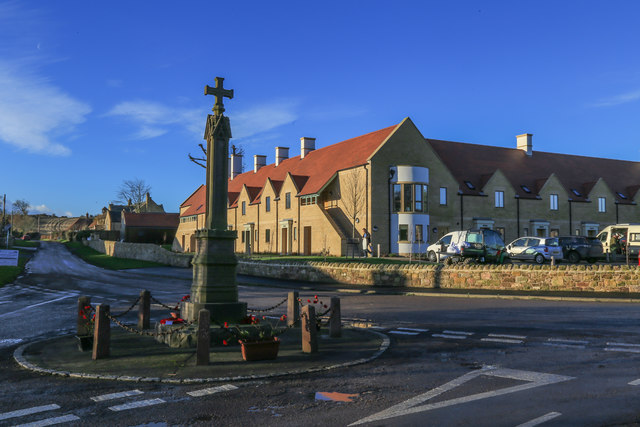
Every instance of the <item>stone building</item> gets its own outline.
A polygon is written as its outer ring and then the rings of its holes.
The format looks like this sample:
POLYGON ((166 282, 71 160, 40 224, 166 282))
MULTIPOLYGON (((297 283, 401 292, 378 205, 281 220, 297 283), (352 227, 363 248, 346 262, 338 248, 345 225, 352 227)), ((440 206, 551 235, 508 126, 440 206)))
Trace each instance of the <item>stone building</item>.
MULTIPOLYGON (((233 155, 230 161, 228 223, 230 228, 237 230, 236 251, 240 253, 347 254, 360 239, 363 227, 371 231, 374 252, 403 254, 424 252, 428 244, 450 231, 471 228, 488 228, 498 230, 507 242, 523 235, 547 236, 573 234, 593 236, 605 226, 613 223, 637 221, 640 183, 640 163, 627 161, 533 151, 532 134, 516 136, 514 148, 508 148, 426 139, 408 117, 399 124, 316 150, 314 138, 301 138, 300 155, 289 158, 289 147, 275 147, 275 162, 267 165, 265 155, 254 155, 254 170, 241 173, 242 160, 233 155)), ((180 222, 174 243, 175 250, 195 251, 194 231, 204 226, 206 188, 202 185, 180 206, 180 222)))

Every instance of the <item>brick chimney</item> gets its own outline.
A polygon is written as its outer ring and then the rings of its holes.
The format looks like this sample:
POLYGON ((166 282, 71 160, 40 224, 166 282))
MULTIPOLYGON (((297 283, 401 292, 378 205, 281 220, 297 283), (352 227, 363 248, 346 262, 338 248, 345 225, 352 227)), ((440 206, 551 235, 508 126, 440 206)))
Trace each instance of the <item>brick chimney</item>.
POLYGON ((276 153, 275 157, 276 159, 275 163, 276 167, 283 161, 289 158, 289 147, 276 147, 276 153))
POLYGON ((230 163, 231 167, 230 168, 230 179, 232 180, 238 175, 242 173, 242 157, 244 156, 237 154, 231 154, 230 163))
POLYGON ((254 155, 254 173, 258 172, 258 171, 261 167, 266 166, 266 156, 264 155, 254 155))
POLYGON ((517 149, 524 151, 528 156, 532 156, 532 138, 533 134, 529 134, 527 133, 525 134, 518 135, 516 136, 517 140, 517 149))
POLYGON ((315 144, 316 138, 305 137, 301 137, 303 138, 300 138, 301 144, 301 159, 302 159, 310 152, 314 150, 315 150, 315 144))

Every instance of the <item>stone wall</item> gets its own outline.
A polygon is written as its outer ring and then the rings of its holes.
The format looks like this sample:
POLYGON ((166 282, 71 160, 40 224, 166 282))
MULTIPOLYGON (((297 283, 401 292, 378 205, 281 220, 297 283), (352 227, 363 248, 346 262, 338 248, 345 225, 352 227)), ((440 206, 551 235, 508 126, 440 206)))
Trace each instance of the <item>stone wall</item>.
POLYGON ((362 285, 427 288, 493 290, 524 291, 570 291, 627 293, 640 292, 640 268, 635 267, 602 265, 562 265, 558 266, 518 265, 451 266, 433 265, 375 265, 355 263, 329 263, 317 262, 280 264, 276 263, 240 260, 237 271, 240 274, 316 282, 329 282, 362 285))
POLYGON ((191 260, 194 255, 180 254, 168 251, 157 245, 146 243, 134 243, 103 240, 82 240, 84 244, 102 253, 115 257, 133 259, 156 262, 177 267, 191 267, 191 260))

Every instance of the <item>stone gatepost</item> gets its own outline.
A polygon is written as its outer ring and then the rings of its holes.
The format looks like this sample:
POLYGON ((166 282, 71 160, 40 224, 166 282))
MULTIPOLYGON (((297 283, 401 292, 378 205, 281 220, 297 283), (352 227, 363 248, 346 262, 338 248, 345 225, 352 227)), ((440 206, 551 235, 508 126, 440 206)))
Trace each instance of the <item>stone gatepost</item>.
POLYGON ((99 304, 96 309, 95 326, 92 359, 95 360, 110 357, 110 320, 108 316, 110 312, 110 306, 105 304, 99 304))
POLYGON ((142 330, 150 328, 150 292, 147 290, 143 290, 140 294, 139 308, 138 319, 138 329, 142 330))
POLYGON ((315 308, 309 305, 306 305, 302 307, 301 323, 302 322, 301 330, 302 336, 302 351, 305 353, 316 353, 318 350, 318 333, 316 321, 315 308))

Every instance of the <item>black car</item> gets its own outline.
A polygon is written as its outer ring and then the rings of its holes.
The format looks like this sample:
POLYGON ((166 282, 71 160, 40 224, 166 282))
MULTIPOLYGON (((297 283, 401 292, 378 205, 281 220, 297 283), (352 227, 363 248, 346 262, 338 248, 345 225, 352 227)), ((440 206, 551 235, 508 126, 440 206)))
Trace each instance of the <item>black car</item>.
POLYGON ((584 259, 591 263, 595 262, 599 259, 603 258, 603 251, 602 244, 598 239, 585 237, 586 236, 558 236, 559 245, 563 248, 563 259, 564 259, 572 263, 577 263, 584 259))

